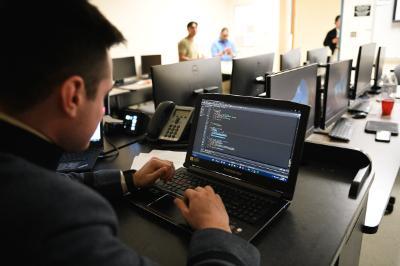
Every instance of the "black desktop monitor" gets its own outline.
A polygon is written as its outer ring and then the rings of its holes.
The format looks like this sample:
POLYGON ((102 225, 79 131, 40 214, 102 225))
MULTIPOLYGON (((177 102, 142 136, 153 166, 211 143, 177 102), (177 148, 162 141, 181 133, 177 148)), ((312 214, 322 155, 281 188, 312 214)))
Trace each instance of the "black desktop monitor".
POLYGON ((267 97, 275 99, 286 100, 309 105, 311 108, 307 128, 307 136, 309 136, 313 131, 315 123, 315 113, 317 86, 317 64, 311 64, 309 65, 269 75, 266 76, 267 92, 267 97))
POLYGON ((280 70, 282 71, 292 69, 301 66, 301 53, 300 48, 295 49, 291 50, 290 51, 280 56, 280 70))
POLYGON ((169 100, 178 105, 190 106, 194 106, 196 97, 200 93, 206 92, 215 93, 220 93, 222 88, 222 79, 220 59, 216 57, 214 58, 188 61, 172 64, 153 66, 151 69, 152 76, 153 98, 156 108, 160 102, 169 100))
POLYGON ((319 49, 315 49, 307 51, 307 56, 306 61, 309 63, 326 64, 328 61, 328 55, 327 48, 317 48, 319 49))
POLYGON ((260 94, 265 92, 265 88, 264 79, 266 73, 271 73, 273 68, 274 53, 266 54, 243 58, 233 59, 232 73, 231 80, 231 87, 230 94, 249 96, 257 96, 260 94))
POLYGON ((131 57, 116 58, 112 59, 113 69, 113 80, 114 80, 118 83, 123 83, 124 79, 134 77, 136 76, 136 72, 135 59, 133 56, 131 57))
POLYGON ((379 84, 382 76, 384 63, 386 51, 385 47, 379 47, 378 50, 377 56, 374 69, 374 81, 373 90, 379 90, 380 88, 379 84))
POLYGON ((143 76, 152 74, 151 73, 151 67, 157 65, 161 65, 161 55, 142 55, 141 58, 141 75, 143 76))
POLYGON ((374 61, 375 55, 376 43, 370 43, 369 44, 365 44, 359 47, 356 70, 355 71, 355 79, 353 87, 352 97, 351 98, 355 99, 359 97, 369 91, 371 87, 371 78, 374 61))
POLYGON ((351 72, 352 64, 352 60, 345 60, 327 64, 327 69, 325 81, 324 93, 323 108, 321 122, 320 127, 323 129, 328 128, 332 124, 336 122, 343 114, 347 112, 348 104, 349 101, 348 96, 348 91, 350 83, 351 72))

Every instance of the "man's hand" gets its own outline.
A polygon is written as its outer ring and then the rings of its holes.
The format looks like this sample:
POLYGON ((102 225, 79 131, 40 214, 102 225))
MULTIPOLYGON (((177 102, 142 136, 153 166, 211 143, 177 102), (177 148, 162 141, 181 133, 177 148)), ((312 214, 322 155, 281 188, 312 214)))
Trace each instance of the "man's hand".
POLYGON ((225 48, 224 52, 228 55, 232 56, 233 54, 232 49, 228 47, 229 48, 225 48))
POLYGON ((335 37, 337 38, 333 38, 332 41, 332 43, 337 44, 339 40, 339 38, 335 37))
POLYGON ((231 232, 229 225, 229 218, 223 203, 219 195, 215 193, 213 189, 209 186, 203 187, 197 187, 194 189, 188 189, 183 193, 188 203, 179 198, 175 199, 175 204, 180 210, 183 216, 193 229, 217 228, 229 232, 231 232))
POLYGON ((154 157, 148 161, 143 167, 134 173, 133 178, 134 185, 139 188, 144 187, 151 185, 160 178, 166 182, 172 179, 175 174, 175 169, 172 161, 162 160, 158 158, 154 157))

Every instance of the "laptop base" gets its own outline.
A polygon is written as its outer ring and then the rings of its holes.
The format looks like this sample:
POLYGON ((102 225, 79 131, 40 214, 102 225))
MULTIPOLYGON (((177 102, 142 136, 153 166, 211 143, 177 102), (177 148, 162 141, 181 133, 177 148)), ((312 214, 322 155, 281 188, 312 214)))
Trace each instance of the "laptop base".
MULTIPOLYGON (((185 220, 181 214, 179 209, 175 206, 174 199, 177 197, 181 198, 181 195, 177 195, 172 192, 164 190, 155 186, 141 190, 127 199, 133 205, 159 218, 164 221, 177 227, 186 233, 191 234, 193 231, 185 220)), ((290 203, 289 201, 277 200, 277 202, 265 216, 254 224, 250 224, 235 217, 230 216, 230 225, 232 233, 233 233, 248 241, 251 241, 266 228, 274 220, 289 207, 290 203)))

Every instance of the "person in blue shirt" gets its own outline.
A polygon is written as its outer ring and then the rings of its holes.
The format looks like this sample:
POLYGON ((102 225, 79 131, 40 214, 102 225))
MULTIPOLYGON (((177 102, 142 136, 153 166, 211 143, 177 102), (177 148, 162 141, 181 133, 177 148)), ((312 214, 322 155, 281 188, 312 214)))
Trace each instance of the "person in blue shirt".
POLYGON ((229 35, 229 31, 228 28, 224 27, 221 31, 219 39, 213 43, 211 49, 211 53, 213 57, 219 56, 221 59, 221 61, 231 61, 234 56, 235 58, 236 52, 237 52, 234 43, 229 40, 228 39, 229 35))

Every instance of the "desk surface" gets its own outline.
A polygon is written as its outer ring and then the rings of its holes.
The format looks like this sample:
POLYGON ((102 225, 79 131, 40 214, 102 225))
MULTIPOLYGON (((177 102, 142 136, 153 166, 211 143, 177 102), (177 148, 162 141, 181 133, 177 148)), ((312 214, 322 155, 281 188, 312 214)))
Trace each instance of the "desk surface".
MULTIPOLYGON (((264 232, 256 239, 255 244, 260 251, 262 259, 262 265, 333 265, 337 259, 365 205, 368 190, 372 181, 372 176, 368 178, 357 199, 350 199, 348 196, 350 180, 354 177, 354 172, 349 172, 347 167, 338 168, 333 163, 327 163, 314 167, 311 161, 306 160, 301 168, 293 201, 288 210, 264 232), (321 176, 320 172, 324 170, 326 174, 321 176)), ((123 242, 143 255, 150 257, 162 265, 185 265, 189 240, 189 236, 184 234, 170 226, 128 205, 126 201, 114 203, 120 223, 119 236, 123 242)), ((95 168, 104 168, 117 167, 123 169, 128 169, 132 162, 133 157, 141 152, 149 151, 151 148, 135 144, 120 150, 120 156, 115 160, 104 161, 95 168)))
POLYGON ((330 140, 328 136, 324 135, 316 134, 311 135, 308 139, 310 141, 322 142, 331 145, 335 145, 347 147, 353 147, 362 150, 370 156, 375 174, 374 180, 370 189, 365 222, 365 231, 369 233, 375 233, 378 229, 379 224, 383 216, 394 184, 397 176, 400 165, 400 136, 392 136, 390 143, 375 142, 375 134, 369 134, 364 132, 365 125, 368 120, 387 121, 400 123, 400 103, 397 99, 391 117, 381 117, 381 103, 372 98, 371 101, 371 110, 366 119, 353 119, 354 125, 353 134, 351 140, 347 143, 330 140))
POLYGON ((110 91, 109 96, 113 96, 121 94, 129 93, 131 91, 147 90, 152 89, 152 80, 150 79, 143 79, 145 80, 140 80, 132 84, 122 85, 118 87, 112 87, 114 88, 110 91))

